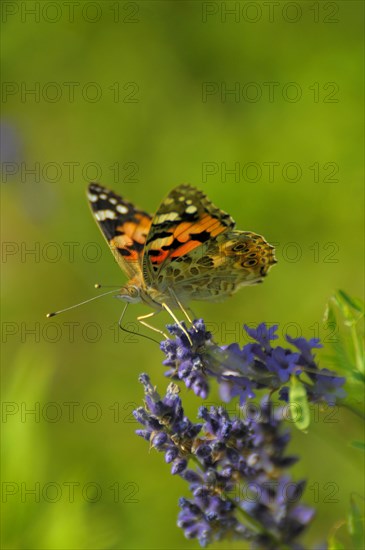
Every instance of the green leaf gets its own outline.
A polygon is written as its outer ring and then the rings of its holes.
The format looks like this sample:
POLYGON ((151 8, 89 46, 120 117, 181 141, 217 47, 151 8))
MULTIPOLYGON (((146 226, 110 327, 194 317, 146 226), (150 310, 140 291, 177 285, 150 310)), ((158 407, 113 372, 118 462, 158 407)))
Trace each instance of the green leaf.
POLYGON ((355 440, 351 442, 351 446, 357 449, 359 449, 365 451, 365 442, 363 441, 359 441, 355 440))
POLYGON ((364 355, 364 350, 363 339, 357 331, 355 326, 352 327, 353 348, 354 346, 355 360, 357 369, 360 373, 365 374, 364 355))
POLYGON ((339 293, 339 291, 337 291, 331 298, 334 303, 342 315, 343 316, 344 316, 346 320, 350 314, 350 311, 346 301, 344 301, 339 293))
POLYGON ((292 376, 290 380, 289 395, 289 399, 292 415, 292 419, 299 430, 304 431, 309 427, 310 421, 310 414, 307 397, 307 393, 305 388, 296 376, 292 376))
POLYGON ((352 541, 354 550, 359 549, 360 550, 364 548, 365 533, 364 532, 364 519, 361 514, 360 510, 356 503, 354 498, 351 495, 350 504, 350 510, 347 523, 349 532, 351 536, 352 541))
POLYGON ((345 550, 345 549, 344 545, 333 536, 330 536, 328 540, 328 550, 345 550))
POLYGON ((359 382, 361 376, 365 376, 364 354, 365 356, 363 340, 362 336, 359 331, 358 323, 364 314, 364 304, 360 299, 351 297, 344 290, 337 290, 328 303, 324 315, 324 321, 328 325, 336 322, 336 314, 335 305, 342 318, 342 322, 351 330, 341 332, 337 341, 331 342, 332 356, 330 360, 340 372, 349 371, 348 377, 356 378, 359 382))
POLYGON ((364 304, 361 299, 357 298, 350 297, 346 292, 342 290, 338 290, 338 294, 341 298, 342 300, 348 304, 348 306, 354 309, 363 315, 364 313, 364 304))
POLYGON ((329 366, 332 366, 334 370, 338 371, 340 373, 345 373, 347 376, 354 373, 354 363, 351 359, 343 343, 339 341, 332 345, 333 354, 323 354, 323 358, 329 366))
POLYGON ((341 312, 345 319, 345 324, 350 325, 355 324, 364 314, 364 306, 361 300, 356 298, 352 298, 348 295, 342 290, 338 290, 334 295, 332 299, 341 312), (360 315, 355 315, 354 312, 356 312, 360 315))
POLYGON ((330 302, 328 302, 324 313, 323 322, 326 323, 330 323, 336 325, 337 325, 336 314, 335 316, 334 310, 330 302))
POLYGON ((365 383, 365 378, 364 374, 361 373, 356 371, 353 371, 352 374, 353 378, 358 381, 364 383, 365 383))

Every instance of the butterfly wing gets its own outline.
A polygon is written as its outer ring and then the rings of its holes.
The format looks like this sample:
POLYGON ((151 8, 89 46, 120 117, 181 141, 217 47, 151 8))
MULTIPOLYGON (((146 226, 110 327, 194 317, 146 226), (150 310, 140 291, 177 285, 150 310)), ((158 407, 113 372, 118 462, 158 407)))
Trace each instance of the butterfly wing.
POLYGON ((263 237, 251 232, 234 230, 223 233, 206 243, 201 250, 195 249, 189 254, 181 258, 178 262, 166 267, 164 283, 167 287, 172 287, 181 302, 186 303, 190 300, 206 300, 215 301, 223 299, 231 295, 244 286, 260 283, 273 265, 277 262, 274 253, 274 247, 267 243, 263 237))
POLYGON ((261 236, 251 232, 234 230, 235 222, 229 215, 212 204, 202 192, 188 185, 181 185, 172 191, 163 202, 153 219, 147 239, 143 259, 143 276, 150 285, 164 292, 171 288, 181 302, 187 303, 191 300, 219 300, 231 295, 243 286, 255 284, 261 281, 276 262, 273 247, 261 236))
POLYGON ((208 243, 223 233, 233 229, 235 224, 234 220, 225 212, 214 206, 203 192, 187 184, 183 184, 172 190, 160 206, 152 221, 147 239, 143 257, 143 275, 147 284, 157 287, 164 288, 168 271, 173 275, 174 268, 182 258, 191 257, 192 253, 202 255, 208 243))
POLYGON ((91 183, 88 188, 87 196, 95 219, 110 247, 117 262, 130 278, 141 274, 142 262, 142 255, 147 237, 151 224, 151 216, 145 212, 136 208, 135 206, 112 191, 96 183, 91 183))

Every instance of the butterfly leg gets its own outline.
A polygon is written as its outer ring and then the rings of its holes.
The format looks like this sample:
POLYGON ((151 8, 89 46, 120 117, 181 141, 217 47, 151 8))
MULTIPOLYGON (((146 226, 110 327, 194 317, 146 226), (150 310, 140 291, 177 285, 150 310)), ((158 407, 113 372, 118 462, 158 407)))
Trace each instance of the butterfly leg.
POLYGON ((163 335, 165 339, 169 339, 169 336, 161 330, 145 322, 144 319, 146 319, 154 316, 160 312, 158 311, 154 311, 154 312, 141 316, 137 317, 137 320, 144 326, 145 326, 150 329, 163 335))
POLYGON ((165 309, 171 316, 186 336, 191 346, 193 345, 193 343, 190 336, 184 327, 174 314, 172 310, 164 303, 162 303, 162 305, 165 309))
POLYGON ((126 328, 122 325, 122 321, 124 317, 126 311, 129 304, 127 302, 126 304, 119 319, 118 324, 119 328, 124 332, 131 334, 137 335, 150 340, 158 344, 160 343, 160 342, 148 336, 135 331, 130 330, 126 328))
POLYGON ((172 296, 183 313, 191 325, 192 321, 187 312, 178 298, 172 288, 169 288, 169 291, 172 296))
MULTIPOLYGON (((186 310, 181 302, 178 298, 173 290, 173 289, 170 288, 169 291, 175 300, 177 304, 187 319, 188 321, 196 331, 197 333, 197 330, 194 325, 192 320, 188 314, 187 310, 186 310)), ((196 318, 194 314, 190 308, 189 309, 192 314, 193 314, 193 318, 196 318)))

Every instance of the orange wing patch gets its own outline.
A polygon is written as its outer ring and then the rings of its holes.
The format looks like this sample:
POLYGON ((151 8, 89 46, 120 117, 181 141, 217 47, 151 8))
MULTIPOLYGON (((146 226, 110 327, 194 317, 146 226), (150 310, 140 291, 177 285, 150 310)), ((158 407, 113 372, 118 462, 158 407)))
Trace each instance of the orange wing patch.
POLYGON ((226 230, 228 228, 218 220, 207 215, 195 223, 182 222, 174 228, 170 229, 163 238, 160 237, 151 242, 148 253, 152 264, 160 265, 168 258, 178 258, 192 251, 197 247, 215 237, 226 230))
POLYGON ((228 214, 214 206, 206 197, 204 193, 188 185, 181 185, 173 190, 161 205, 153 220, 147 240, 143 261, 144 267, 144 273, 149 279, 149 283, 153 281, 165 262, 172 261, 190 253, 195 249, 228 230, 234 228, 234 222, 228 214))

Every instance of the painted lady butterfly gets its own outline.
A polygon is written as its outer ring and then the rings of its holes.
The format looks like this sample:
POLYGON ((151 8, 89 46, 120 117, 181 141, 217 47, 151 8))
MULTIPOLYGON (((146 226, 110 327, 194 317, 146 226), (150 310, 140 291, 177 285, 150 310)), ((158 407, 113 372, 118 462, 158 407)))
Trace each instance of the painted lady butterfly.
POLYGON ((154 313, 137 318, 141 323, 154 329, 142 320, 165 308, 176 319, 170 309, 186 306, 193 300, 215 301, 228 297, 244 286, 259 283, 276 261, 273 247, 261 236, 251 232, 235 230, 235 223, 231 216, 213 205, 201 191, 187 184, 181 185, 172 190, 162 203, 153 217, 141 210, 112 191, 92 182, 88 189, 88 197, 93 214, 117 261, 130 280, 120 290, 117 297, 127 302, 143 302, 155 309, 154 313))

